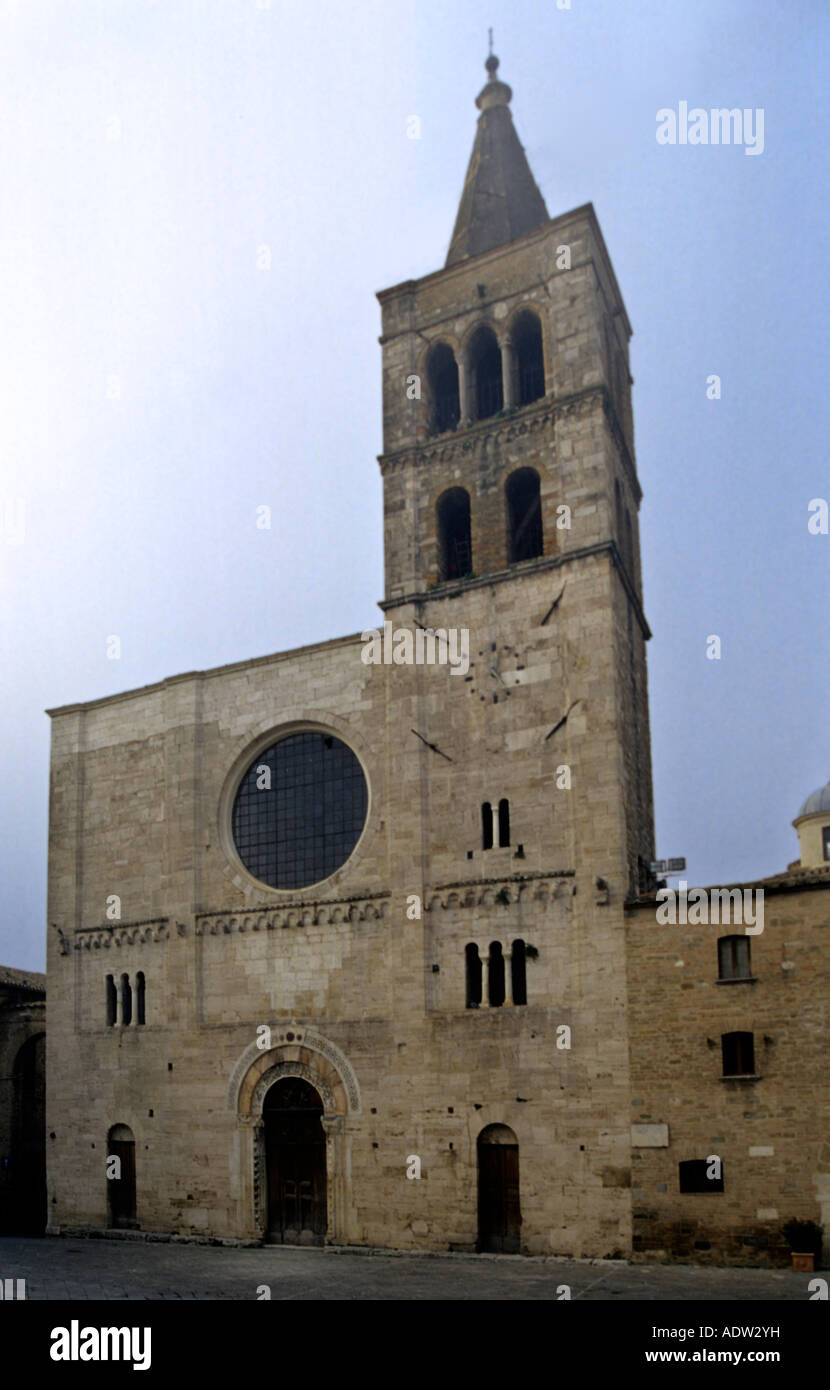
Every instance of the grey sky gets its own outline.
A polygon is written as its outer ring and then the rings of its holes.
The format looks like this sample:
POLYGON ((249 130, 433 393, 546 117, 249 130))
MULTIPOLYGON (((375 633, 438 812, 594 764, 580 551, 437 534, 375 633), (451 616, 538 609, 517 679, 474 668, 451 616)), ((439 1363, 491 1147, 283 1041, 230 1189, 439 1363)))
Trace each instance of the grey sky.
POLYGON ((333 4, 161 0, 0 1, 0 313, 0 499, 3 763, 0 961, 22 967, 44 966, 49 724, 43 709, 374 626, 382 593, 379 312, 374 291, 443 265, 472 141, 490 24, 516 123, 551 215, 594 201, 634 329, 632 357, 646 612, 654 633, 648 656, 659 854, 686 854, 690 881, 713 883, 778 871, 799 852, 790 822, 806 794, 830 776, 827 695, 829 537, 807 533, 808 501, 830 495, 827 436, 828 298, 826 99, 830 13, 825 1, 573 0, 569 11, 548 0, 333 4), (679 104, 765 109, 765 152, 752 158, 736 147, 657 145, 656 112, 679 104), (25 539, 18 545, 7 524, 16 498, 25 498, 25 539), (723 660, 706 660, 706 637, 722 636, 723 660), (723 399, 706 400, 708 374, 722 375, 723 399), (255 528, 256 506, 272 506, 272 530, 255 528), (107 660, 108 636, 121 637, 121 660, 107 660), (406 138, 410 115, 422 119, 420 141, 406 138), (270 248, 271 270, 257 268, 260 247, 270 248))

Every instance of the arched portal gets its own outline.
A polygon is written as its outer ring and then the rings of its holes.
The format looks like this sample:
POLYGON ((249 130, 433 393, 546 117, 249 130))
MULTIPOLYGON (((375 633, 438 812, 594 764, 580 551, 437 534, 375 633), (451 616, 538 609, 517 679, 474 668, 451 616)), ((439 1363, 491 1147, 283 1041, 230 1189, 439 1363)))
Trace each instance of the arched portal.
POLYGON ((477 1145, 478 1161, 478 1248, 479 1252, 518 1253, 520 1248, 519 1149, 517 1137, 509 1127, 501 1124, 491 1124, 479 1134, 477 1145))
POLYGON ((123 1124, 117 1124, 110 1129, 107 1141, 107 1184, 109 1227, 114 1228, 137 1228, 135 1143, 133 1133, 129 1127, 123 1124))
POLYGON ((308 1081, 298 1077, 283 1076, 271 1086, 264 1099, 263 1114, 267 1179, 267 1239, 275 1244, 324 1244, 327 1227, 326 1176, 326 1139, 322 1124, 324 1105, 319 1093, 308 1081))

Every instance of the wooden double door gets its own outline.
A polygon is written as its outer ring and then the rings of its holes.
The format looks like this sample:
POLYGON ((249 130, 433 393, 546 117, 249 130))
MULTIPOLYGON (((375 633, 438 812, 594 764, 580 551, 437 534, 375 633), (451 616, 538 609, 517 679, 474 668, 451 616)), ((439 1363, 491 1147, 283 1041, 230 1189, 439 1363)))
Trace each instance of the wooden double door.
POLYGON ((321 1121, 323 1106, 318 1093, 310 1084, 299 1078, 288 1077, 276 1082, 266 1096, 263 1108, 266 1156, 268 1205, 267 1234, 269 1242, 285 1244, 324 1244, 326 1232, 326 1143, 321 1121))

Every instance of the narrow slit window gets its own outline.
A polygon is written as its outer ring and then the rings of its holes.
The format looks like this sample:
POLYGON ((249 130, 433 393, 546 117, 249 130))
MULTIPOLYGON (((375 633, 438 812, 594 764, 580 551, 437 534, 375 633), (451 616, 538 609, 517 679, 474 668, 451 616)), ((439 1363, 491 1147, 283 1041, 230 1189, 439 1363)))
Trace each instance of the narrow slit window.
POLYGON ((498 813, 499 847, 505 847, 510 845, 510 824, 509 801, 504 798, 499 801, 498 813))
POLYGON ((143 972, 138 972, 136 978, 136 1023, 140 1026, 145 1024, 145 977, 143 972))
POLYGON ((469 943, 465 949, 466 987, 466 1008, 478 1008, 482 1001, 482 963, 479 956, 478 947, 475 943, 469 943))
POLYGON ((485 802, 481 806, 482 822, 482 844, 484 851, 493 847, 493 815, 491 803, 485 802))
POLYGON ((121 1021, 124 1026, 129 1026, 132 1021, 132 990, 129 981, 129 976, 125 972, 121 977, 121 1021))
POLYGON ((106 1020, 108 1026, 114 1026, 116 1022, 117 1010, 117 992, 113 975, 106 975, 106 1020))
POLYGON ((500 942, 493 942, 490 946, 488 964, 488 1000, 490 1007, 499 1007, 503 1005, 505 1000, 505 964, 502 949, 500 942))

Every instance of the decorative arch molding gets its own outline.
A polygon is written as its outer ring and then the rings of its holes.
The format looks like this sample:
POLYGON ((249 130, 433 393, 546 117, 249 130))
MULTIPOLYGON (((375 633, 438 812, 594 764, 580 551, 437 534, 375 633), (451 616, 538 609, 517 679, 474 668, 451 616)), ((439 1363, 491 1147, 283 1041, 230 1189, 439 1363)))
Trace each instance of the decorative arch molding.
POLYGON ((284 1061, 275 1064, 262 1074, 255 1087, 251 1099, 251 1108, 250 1113, 253 1119, 258 1121, 262 1115, 265 1098, 274 1083, 284 1078, 300 1078, 311 1084, 322 1100, 325 1116, 337 1113, 332 1089, 317 1071, 301 1062, 291 1061, 284 1061))
POLYGON ((298 1077, 309 1083, 320 1095, 324 1111, 321 1121, 326 1143, 326 1183, 327 1243, 337 1243, 348 1237, 349 1209, 346 1176, 349 1165, 349 1140, 346 1134, 346 1115, 360 1113, 360 1094, 355 1073, 341 1051, 329 1039, 299 1025, 288 1025, 286 1029, 294 1035, 290 1042, 283 1033, 278 1044, 262 1052, 255 1043, 247 1047, 234 1068, 228 1088, 228 1106, 237 1112, 238 1142, 236 1161, 239 1180, 240 1219, 253 1235, 264 1240, 267 1233, 267 1154, 263 1105, 269 1088, 284 1077, 298 1077))
POLYGON ((328 1038, 300 1025, 284 1025, 284 1031, 272 1028, 272 1035, 276 1032, 281 1040, 265 1051, 254 1042, 247 1047, 235 1065, 228 1085, 228 1108, 235 1111, 241 1123, 252 1123, 261 1118, 266 1085, 257 1103, 260 1084, 271 1071, 275 1073, 269 1085, 284 1075, 303 1077, 320 1092, 326 1115, 348 1115, 361 1113, 361 1096, 356 1074, 342 1051, 328 1038), (294 1033, 290 1041, 286 1036, 287 1032, 294 1033))

